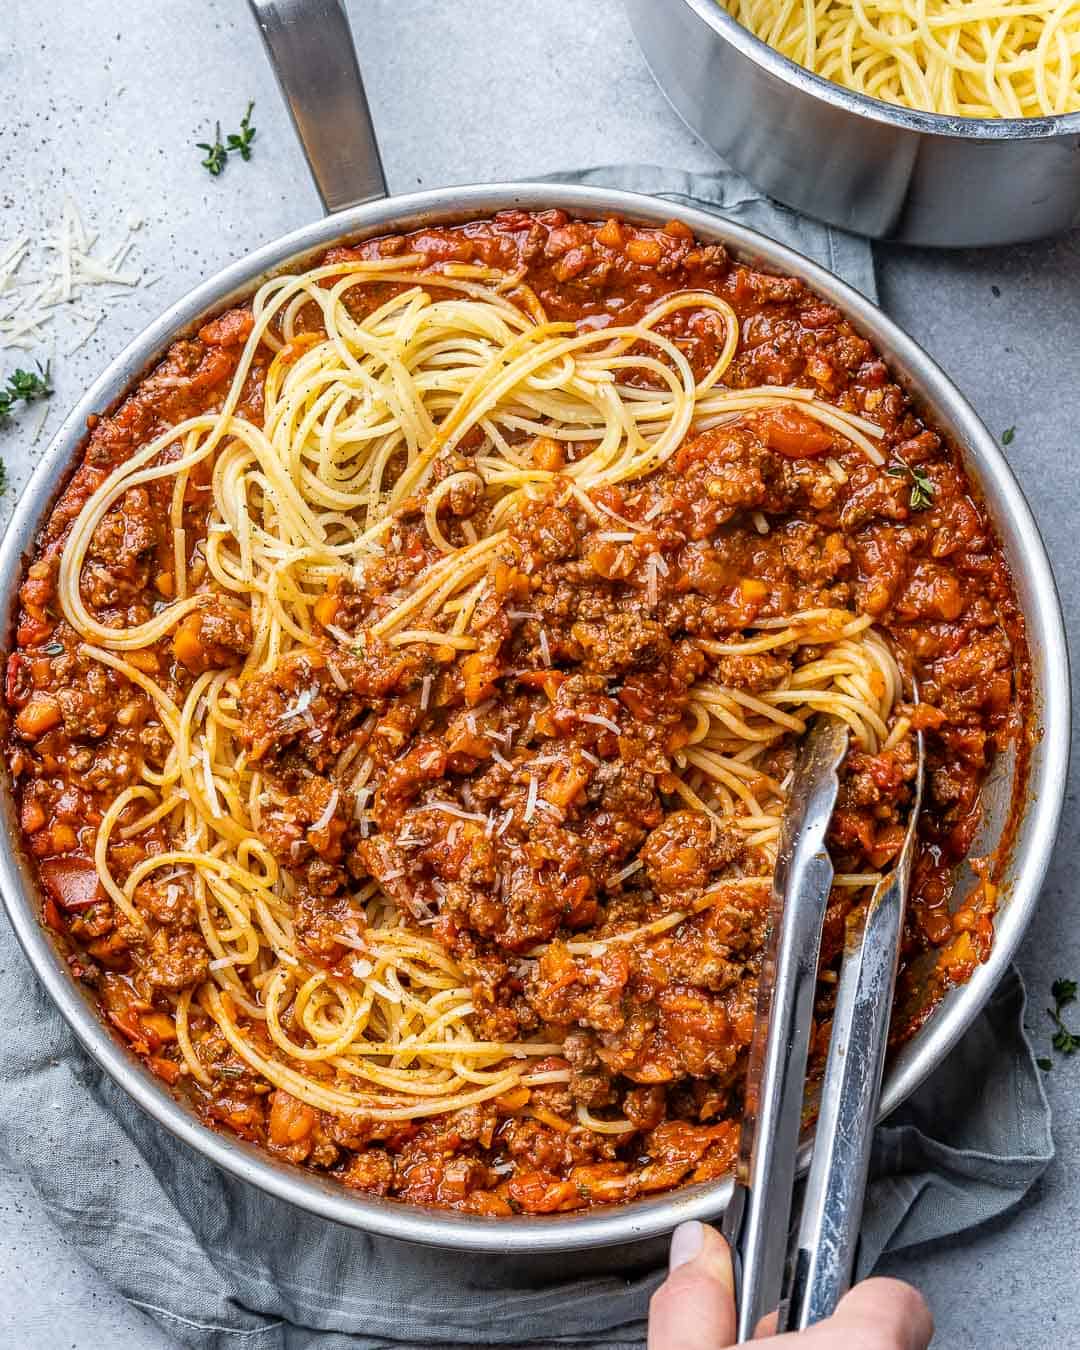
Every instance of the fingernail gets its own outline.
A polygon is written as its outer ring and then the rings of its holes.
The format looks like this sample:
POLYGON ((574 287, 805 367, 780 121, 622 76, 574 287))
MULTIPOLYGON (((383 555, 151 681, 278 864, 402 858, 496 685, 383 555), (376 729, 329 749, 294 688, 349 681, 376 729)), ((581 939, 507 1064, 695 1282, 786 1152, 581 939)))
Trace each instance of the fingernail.
POLYGON ((679 1225, 673 1232, 670 1249, 669 1262, 669 1271, 674 1271, 681 1266, 693 1260, 701 1253, 704 1243, 704 1226, 698 1221, 688 1221, 679 1225))

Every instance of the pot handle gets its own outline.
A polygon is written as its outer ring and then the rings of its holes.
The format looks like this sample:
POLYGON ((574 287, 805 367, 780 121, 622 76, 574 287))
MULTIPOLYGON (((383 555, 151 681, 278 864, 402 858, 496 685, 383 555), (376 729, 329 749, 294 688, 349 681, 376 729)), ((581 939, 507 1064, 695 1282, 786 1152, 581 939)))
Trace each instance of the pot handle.
POLYGON ((387 195, 386 182, 350 26, 343 0, 248 0, 300 139, 319 194, 327 214, 387 195))

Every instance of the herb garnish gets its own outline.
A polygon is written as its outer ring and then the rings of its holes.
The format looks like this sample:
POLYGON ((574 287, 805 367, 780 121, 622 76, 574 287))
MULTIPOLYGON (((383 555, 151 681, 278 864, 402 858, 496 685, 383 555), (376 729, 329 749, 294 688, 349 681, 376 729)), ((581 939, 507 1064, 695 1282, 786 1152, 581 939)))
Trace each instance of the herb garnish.
POLYGON ((256 135, 256 128, 250 124, 250 119, 255 103, 251 100, 240 123, 240 133, 229 133, 226 144, 221 141, 220 121, 215 123, 215 141, 211 143, 196 143, 196 147, 207 152, 201 163, 213 177, 220 176, 225 169, 229 153, 238 153, 246 162, 252 158, 252 143, 256 135))
POLYGON ((1016 428, 1015 426, 1011 426, 1002 433, 1001 441, 1003 445, 1007 446, 1011 444, 1015 438, 1016 428))
MULTIPOLYGON (((1047 1014, 1055 1028, 1052 1043, 1053 1049, 1062 1055, 1071 1055, 1080 1050, 1080 1034, 1072 1032, 1062 1019, 1062 1010, 1077 1000, 1078 981, 1060 978, 1051 985, 1051 994, 1055 1001, 1055 1007, 1046 1009, 1047 1014)), ((1048 1058, 1039 1058, 1036 1062, 1042 1071, 1048 1071, 1052 1066, 1052 1061, 1048 1058)))
POLYGON ((907 478, 911 481, 910 508, 916 511, 925 509, 932 505, 936 487, 926 470, 920 467, 910 465, 903 457, 898 455, 898 463, 887 468, 886 473, 890 476, 898 478, 907 478))
POLYGON ((49 362, 43 369, 38 362, 38 374, 17 368, 8 378, 6 386, 0 390, 0 422, 12 415, 14 405, 19 399, 26 403, 50 396, 53 391, 49 381, 50 377, 49 362))
POLYGON ((207 151, 207 157, 201 161, 202 166, 208 170, 211 176, 216 177, 223 172, 227 158, 227 151, 221 142, 220 121, 215 124, 215 140, 214 144, 206 143, 197 143, 195 147, 207 151))
POLYGON ((251 144, 256 134, 256 128, 249 125, 249 120, 254 107, 254 101, 249 101, 246 111, 241 121, 241 128, 240 133, 231 133, 228 138, 228 148, 230 152, 238 152, 244 161, 250 160, 252 155, 251 144))

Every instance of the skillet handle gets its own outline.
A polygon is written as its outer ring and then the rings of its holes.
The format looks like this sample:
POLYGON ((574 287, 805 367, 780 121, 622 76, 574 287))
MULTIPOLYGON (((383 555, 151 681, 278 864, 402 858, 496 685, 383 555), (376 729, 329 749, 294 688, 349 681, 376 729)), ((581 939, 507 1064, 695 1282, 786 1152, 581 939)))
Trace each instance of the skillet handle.
POLYGON ((347 14, 342 0, 248 0, 303 147, 324 208, 328 214, 388 195, 386 182, 347 14))

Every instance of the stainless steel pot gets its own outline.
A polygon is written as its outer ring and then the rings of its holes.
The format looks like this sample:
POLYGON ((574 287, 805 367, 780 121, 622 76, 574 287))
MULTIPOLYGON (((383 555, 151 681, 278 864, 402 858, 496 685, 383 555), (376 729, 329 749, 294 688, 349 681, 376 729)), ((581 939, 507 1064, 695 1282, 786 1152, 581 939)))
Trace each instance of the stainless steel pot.
POLYGON ((631 24, 655 77, 677 112, 720 155, 773 197, 805 213, 863 235, 938 246, 1005 244, 1064 232, 1080 222, 1080 113, 1047 118, 1003 119, 956 118, 904 109, 850 91, 812 74, 765 44, 736 22, 716 0, 625 0, 631 24))
MULTIPOLYGON (((1070 712, 1067 661, 1061 610, 1045 552, 1031 513, 1004 458, 970 406, 931 359, 861 295, 817 265, 750 230, 708 214, 624 191, 527 183, 471 186, 377 200, 340 211, 260 248, 197 287, 143 332, 113 361, 67 417, 21 497, 0 548, 0 584, 10 633, 23 566, 51 506, 84 445, 87 415, 112 408, 159 357, 171 341, 253 290, 267 275, 309 264, 332 243, 480 218, 504 208, 561 209, 592 220, 615 214, 638 222, 661 223, 675 213, 703 240, 719 242, 754 265, 802 278, 819 294, 838 305, 876 346, 935 422, 959 444, 1008 555, 1028 622, 1040 736, 1023 787, 1038 809, 1024 809, 1004 870, 1005 894, 992 956, 965 987, 953 991, 890 1067, 880 1107, 885 1116, 921 1083, 977 1015, 1012 957, 1033 912, 1054 839, 1064 794, 1070 712)), ((6 828, 0 841, 0 888, 13 927, 38 976, 88 1052, 146 1111, 179 1138, 227 1171, 309 1211, 374 1233, 451 1248, 539 1253, 600 1246, 662 1235, 683 1219, 717 1217, 730 1195, 730 1182, 709 1183, 587 1214, 491 1220, 426 1209, 357 1194, 308 1172, 281 1164, 253 1146, 203 1127, 110 1033, 39 923, 40 899, 30 863, 21 851, 11 783, 5 776, 0 793, 6 828)), ((338 0, 253 2, 275 53, 288 43, 277 69, 310 153, 324 123, 316 106, 299 107, 292 78, 322 71, 319 89, 334 90, 333 117, 354 119, 353 157, 312 165, 324 196, 331 200, 378 190, 381 180, 359 78, 338 0), (315 9, 333 52, 312 50, 312 25, 305 36, 281 19, 315 9), (302 37, 314 67, 293 64, 302 37)), ((1002 762, 988 793, 983 846, 992 847, 1003 834, 1020 778, 1013 763, 1002 762)))

